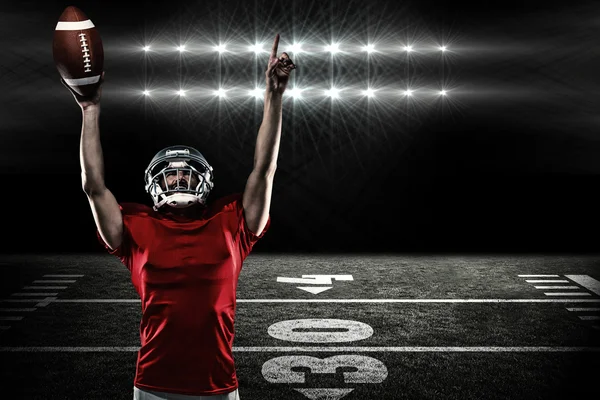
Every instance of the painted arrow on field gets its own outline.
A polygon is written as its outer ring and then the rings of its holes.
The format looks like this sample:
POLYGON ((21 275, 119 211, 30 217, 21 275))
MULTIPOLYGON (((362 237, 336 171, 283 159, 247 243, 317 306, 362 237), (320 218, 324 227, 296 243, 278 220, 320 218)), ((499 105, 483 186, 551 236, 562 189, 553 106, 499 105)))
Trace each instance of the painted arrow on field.
MULTIPOLYGON (((332 285, 332 280, 345 281, 352 281, 353 279, 352 275, 302 275, 302 278, 281 277, 277 277, 277 282, 285 283, 289 283, 317 285, 332 285)), ((318 294, 323 292, 332 288, 332 286, 298 286, 297 288, 314 294, 318 294)))

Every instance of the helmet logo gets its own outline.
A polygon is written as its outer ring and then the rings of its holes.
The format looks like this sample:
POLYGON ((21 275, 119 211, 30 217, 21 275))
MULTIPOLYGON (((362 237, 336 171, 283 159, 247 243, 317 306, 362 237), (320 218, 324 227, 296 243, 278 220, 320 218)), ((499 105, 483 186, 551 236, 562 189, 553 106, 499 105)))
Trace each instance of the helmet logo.
POLYGON ((190 152, 189 153, 189 149, 179 149, 177 150, 168 150, 166 151, 166 155, 167 157, 176 156, 180 156, 178 155, 185 156, 189 156, 190 152))

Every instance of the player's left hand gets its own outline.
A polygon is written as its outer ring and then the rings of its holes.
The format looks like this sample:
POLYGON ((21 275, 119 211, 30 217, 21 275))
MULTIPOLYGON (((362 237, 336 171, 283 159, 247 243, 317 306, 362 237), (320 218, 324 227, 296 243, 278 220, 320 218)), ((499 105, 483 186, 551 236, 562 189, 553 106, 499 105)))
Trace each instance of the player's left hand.
POLYGON ((281 56, 277 58, 277 52, 280 35, 277 34, 274 41, 269 59, 269 61, 266 72, 266 84, 267 92, 272 93, 283 94, 287 86, 291 71, 296 68, 296 66, 289 57, 287 53, 283 52, 281 56))

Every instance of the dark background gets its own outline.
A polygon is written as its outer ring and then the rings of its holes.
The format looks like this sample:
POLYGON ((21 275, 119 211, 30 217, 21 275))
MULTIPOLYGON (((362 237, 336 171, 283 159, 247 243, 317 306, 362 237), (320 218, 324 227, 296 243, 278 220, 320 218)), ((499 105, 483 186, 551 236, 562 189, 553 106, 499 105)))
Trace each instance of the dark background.
MULTIPOLYGON (((263 252, 371 251, 400 252, 591 252, 597 251, 599 150, 598 81, 600 5, 589 2, 430 2, 245 2, 171 1, 146 2, 84 1, 77 3, 52 1, 4 3, 0 15, 0 141, 2 231, 1 252, 103 252, 95 237, 93 218, 81 186, 78 152, 81 117, 79 108, 59 82, 51 51, 53 29, 64 7, 78 5, 98 27, 104 42, 106 76, 101 122, 107 184, 119 201, 152 202, 143 190, 143 170, 156 151, 173 143, 187 143, 200 149, 214 166, 217 181, 213 197, 243 190, 250 169, 262 108, 206 105, 195 111, 192 107, 155 103, 150 110, 133 90, 140 91, 147 73, 159 80, 173 72, 159 59, 150 70, 142 67, 143 55, 131 49, 143 36, 190 37, 233 33, 237 37, 259 35, 269 40, 279 31, 283 40, 297 34, 314 41, 332 33, 359 38, 364 33, 379 37, 405 34, 407 26, 425 37, 451 37, 454 50, 441 72, 440 63, 414 62, 412 74, 427 84, 440 82, 453 88, 447 99, 428 102, 412 108, 362 103, 351 105, 356 121, 339 118, 346 111, 328 115, 321 103, 285 103, 282 143, 271 208, 272 229, 254 249, 263 252), (331 25, 320 23, 319 17, 332 21, 331 25)), ((204 65, 188 63, 189 75, 206 83, 220 76, 247 74, 251 81, 262 79, 262 68, 239 71, 233 63, 211 68, 209 58, 204 65)), ((404 82, 406 67, 384 60, 369 73, 382 76, 382 84, 404 82)), ((316 60, 298 56, 297 80, 311 81, 311 72, 323 75, 316 60)))

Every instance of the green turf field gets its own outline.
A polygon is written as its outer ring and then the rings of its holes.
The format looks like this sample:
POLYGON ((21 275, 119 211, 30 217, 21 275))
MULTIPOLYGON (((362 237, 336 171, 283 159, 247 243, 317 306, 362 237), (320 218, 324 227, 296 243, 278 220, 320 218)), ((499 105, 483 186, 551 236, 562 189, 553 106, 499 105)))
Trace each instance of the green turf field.
MULTIPOLYGON (((234 351, 242 400, 261 399, 552 399, 597 398, 600 392, 600 256, 566 256, 350 255, 252 255, 246 260, 239 280, 234 351)), ((2 388, 23 399, 131 399, 137 347, 140 303, 130 283, 127 269, 113 255, 95 255, 0 256, 0 347, 2 388)))

